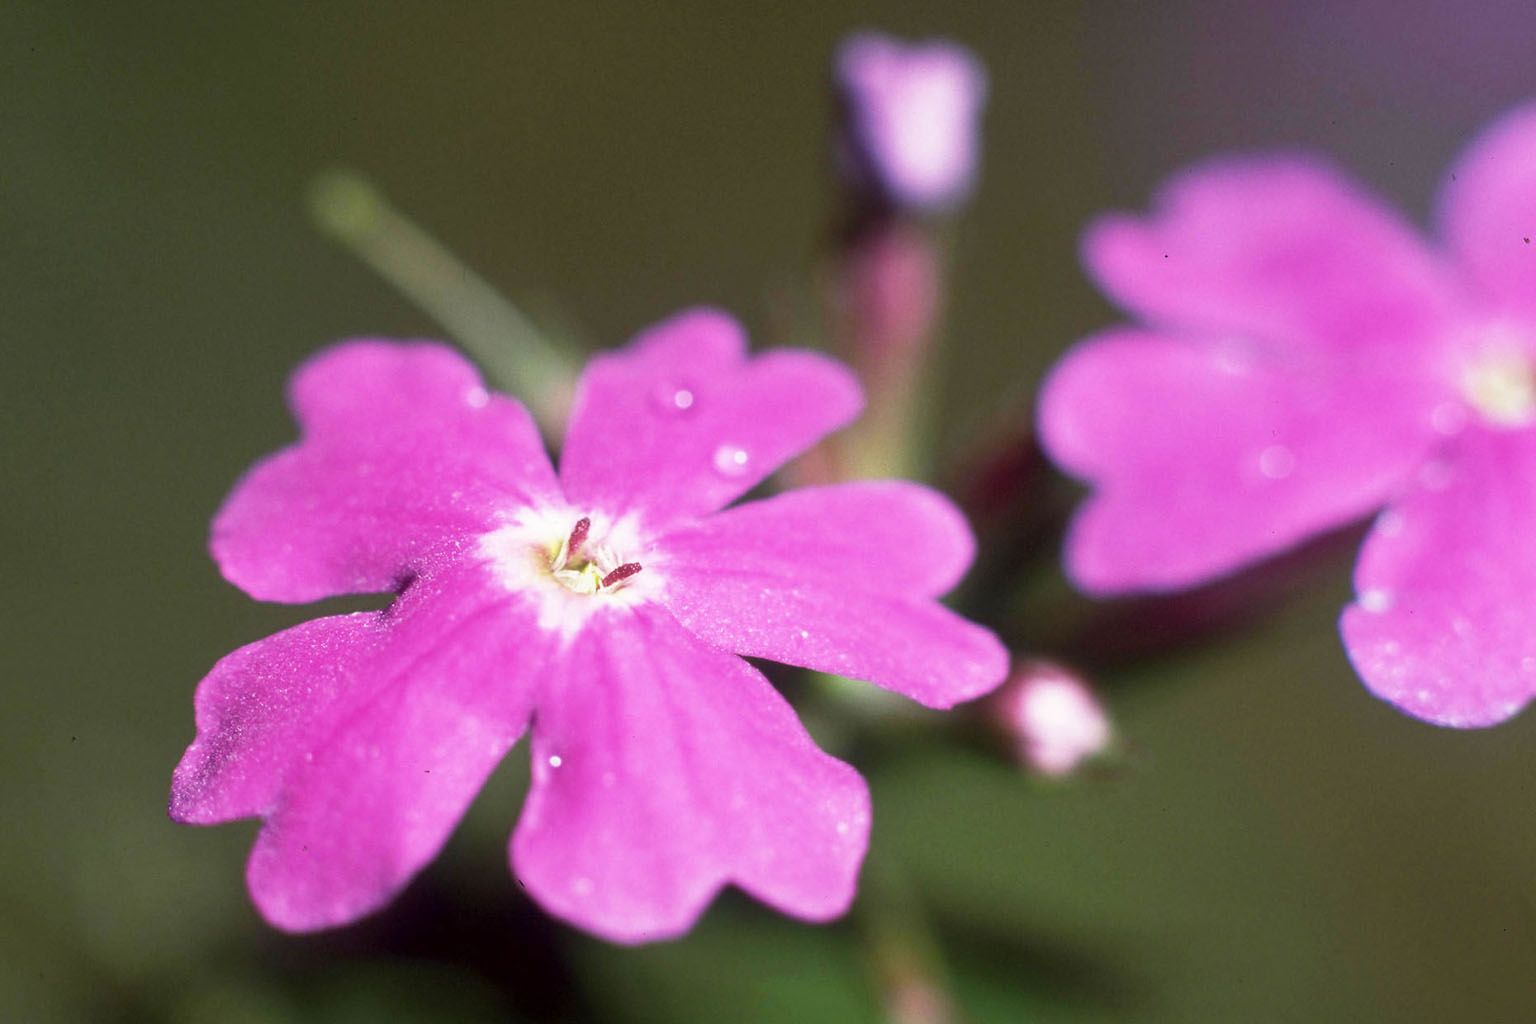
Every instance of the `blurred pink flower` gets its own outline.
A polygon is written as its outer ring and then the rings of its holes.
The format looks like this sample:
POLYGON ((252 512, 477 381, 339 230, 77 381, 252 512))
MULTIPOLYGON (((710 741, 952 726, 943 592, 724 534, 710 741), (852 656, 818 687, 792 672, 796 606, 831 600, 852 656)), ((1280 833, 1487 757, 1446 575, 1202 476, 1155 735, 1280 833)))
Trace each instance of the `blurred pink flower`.
POLYGON ((937 604, 970 563, 974 544, 963 518, 943 497, 912 483, 874 482, 802 490, 720 511, 788 459, 855 416, 859 389, 840 365, 810 353, 783 350, 748 359, 741 331, 723 315, 693 311, 590 363, 580 383, 558 478, 522 405, 487 392, 465 360, 440 344, 355 341, 326 350, 297 371, 290 394, 303 439, 257 464, 237 486, 212 525, 212 553, 226 577, 255 598, 298 603, 343 593, 398 592, 387 610, 319 618, 229 654, 197 688, 197 736, 174 774, 170 814, 185 823, 264 818, 246 873, 255 903, 274 926, 300 931, 347 923, 383 905, 433 858, 485 779, 532 720, 533 784, 511 848, 514 873, 547 910, 616 942, 641 942, 682 934, 728 881, 784 912, 813 920, 836 916, 850 903, 869 828, 868 792, 855 770, 818 750, 786 703, 742 654, 868 679, 929 706, 946 707, 994 688, 1007 669, 996 638, 937 604))
POLYGON ((898 206, 932 211, 951 207, 967 198, 973 185, 978 161, 980 120, 987 89, 985 70, 972 53, 959 45, 941 40, 910 44, 876 33, 858 33, 843 42, 835 59, 835 83, 843 108, 845 136, 843 140, 845 167, 860 186, 871 187, 886 201, 898 206))
POLYGON ((1060 777, 1073 773, 1085 762, 1104 753, 1115 739, 1113 729, 1105 710, 1086 682, 1060 666, 1043 662, 1021 664, 993 700, 1001 725, 1014 744, 1016 755, 1022 763, 1043 776, 1060 777))
POLYGON ((1385 506, 1366 541, 1356 572, 1357 597, 1342 617, 1343 639, 1356 668, 1372 691, 1411 714, 1439 724, 1468 727, 1494 724, 1517 712, 1536 692, 1536 244, 1536 105, 1496 121, 1460 158, 1439 194, 1440 244, 1428 245, 1402 220, 1331 166, 1303 156, 1220 160, 1183 173, 1165 188, 1149 218, 1111 214, 1090 227, 1083 243, 1085 263, 1102 288, 1145 324, 1111 329, 1078 345, 1044 385, 1038 421, 1050 454, 1096 489, 1075 518, 1066 549, 1069 573, 1083 589, 1101 594, 1195 586, 1385 506))

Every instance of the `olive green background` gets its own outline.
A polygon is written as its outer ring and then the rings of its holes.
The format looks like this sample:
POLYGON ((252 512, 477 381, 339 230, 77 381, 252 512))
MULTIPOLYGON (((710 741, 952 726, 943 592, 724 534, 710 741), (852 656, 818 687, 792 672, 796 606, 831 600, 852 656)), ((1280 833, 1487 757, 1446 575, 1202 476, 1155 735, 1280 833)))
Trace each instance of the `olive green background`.
MULTIPOLYGON (((0 8, 0 1020, 29 1022, 362 1020, 871 1021, 878 1012, 857 926, 807 927, 727 896, 687 940, 637 951, 605 946, 548 921, 518 892, 504 865, 523 769, 499 776, 441 859, 394 909, 355 930, 301 939, 268 931, 245 901, 241 864, 254 827, 178 828, 163 816, 169 772, 192 733, 191 688, 219 655, 314 612, 257 605, 220 580, 203 549, 208 518, 243 467, 292 436, 280 392, 294 362, 338 336, 434 334, 435 326, 305 222, 302 186, 320 168, 351 165, 511 295, 603 346, 686 304, 717 302, 775 341, 804 298, 827 222, 825 63, 838 37, 856 26, 950 36, 976 47, 992 71, 983 184, 960 229, 940 451, 1008 400, 1024 418, 1032 383, 1072 339, 1115 318, 1076 268, 1075 234, 1097 209, 1141 204, 1161 175, 1218 149, 1292 144, 1324 148, 1420 217, 1447 162, 1477 125, 1536 87, 1528 53, 1536 18, 1516 4, 1308 3, 671 4, 98 4, 12 0, 0 8)), ((1333 621, 1349 590, 1347 545, 1295 595, 1241 627, 1103 679, 1136 757, 1118 776, 1068 787, 1032 786, 995 756, 923 730, 873 768, 877 853, 905 871, 924 901, 967 1019, 978 1021, 1511 1021, 1536 1019, 1536 715, 1475 734, 1438 730, 1403 718, 1364 693, 1339 650, 1333 621)))

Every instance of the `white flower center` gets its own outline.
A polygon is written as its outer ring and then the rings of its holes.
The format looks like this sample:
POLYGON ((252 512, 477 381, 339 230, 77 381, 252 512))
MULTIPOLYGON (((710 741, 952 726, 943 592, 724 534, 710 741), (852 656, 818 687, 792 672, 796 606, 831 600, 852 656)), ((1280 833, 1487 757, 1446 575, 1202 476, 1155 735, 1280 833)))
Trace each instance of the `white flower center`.
POLYGON ((1529 354, 1513 349, 1501 349, 1489 352, 1472 361, 1463 371, 1460 382, 1463 395, 1470 404, 1487 422, 1504 427, 1526 426, 1536 421, 1536 369, 1529 354))
POLYGON ((526 594, 538 603, 540 625, 571 637, 591 615, 601 610, 630 606, 654 596, 661 582, 658 574, 631 556, 647 550, 631 520, 613 521, 600 515, 579 516, 564 510, 526 510, 515 520, 481 537, 478 549, 498 582, 511 591, 526 594))

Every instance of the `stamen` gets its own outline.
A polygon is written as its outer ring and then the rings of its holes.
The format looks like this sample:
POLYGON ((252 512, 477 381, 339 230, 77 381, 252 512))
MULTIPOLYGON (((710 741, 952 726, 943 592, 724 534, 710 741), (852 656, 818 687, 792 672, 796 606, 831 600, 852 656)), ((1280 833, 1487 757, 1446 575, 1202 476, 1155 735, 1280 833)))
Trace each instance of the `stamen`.
POLYGON ((587 537, 590 530, 591 522, 589 517, 582 517, 574 525, 566 545, 566 560, 574 559, 578 554, 587 537))
POLYGON ((639 563, 629 562, 620 565, 602 578, 600 587, 609 587, 633 576, 641 571, 642 567, 639 563))

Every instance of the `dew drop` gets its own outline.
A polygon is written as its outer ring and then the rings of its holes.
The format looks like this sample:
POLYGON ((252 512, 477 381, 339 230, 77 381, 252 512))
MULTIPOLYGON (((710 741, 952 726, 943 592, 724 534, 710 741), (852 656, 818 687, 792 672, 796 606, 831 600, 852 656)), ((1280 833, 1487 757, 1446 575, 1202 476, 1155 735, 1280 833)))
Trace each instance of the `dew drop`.
POLYGON ((1259 469, 1267 479, 1278 480, 1288 477, 1294 469, 1296 464, 1295 456, 1289 448, 1283 445, 1271 445, 1263 450, 1259 457, 1259 469))
POLYGON ((563 762, 562 758, 558 755, 553 755, 548 758, 548 765, 552 768, 559 768, 563 762))
POLYGON ((722 445, 716 449, 713 458, 713 463, 716 470, 721 473, 728 476, 740 476, 746 472, 750 458, 749 453, 741 447, 732 445, 722 445))
POLYGON ((1218 343, 1215 349, 1216 364, 1219 370, 1230 375, 1246 374, 1252 367, 1252 345, 1245 340, 1238 338, 1228 338, 1218 343))
POLYGON ((1359 602, 1362 608, 1368 612, 1375 613, 1384 613, 1392 607, 1393 601, 1392 593, 1384 588, 1369 588, 1360 595, 1359 602))
POLYGON ((691 387, 674 381, 667 381, 658 385, 653 394, 655 404, 661 412, 672 414, 687 413, 697 408, 697 395, 691 387))
POLYGON ((1431 411, 1431 425, 1435 431, 1445 436, 1453 436, 1463 431, 1469 416, 1464 406, 1457 402, 1441 402, 1431 411))
POLYGON ((1452 466, 1445 460, 1437 459, 1425 463, 1420 469, 1418 475, 1418 481, 1425 489, 1433 491, 1443 491, 1448 487, 1454 474, 1452 466))

